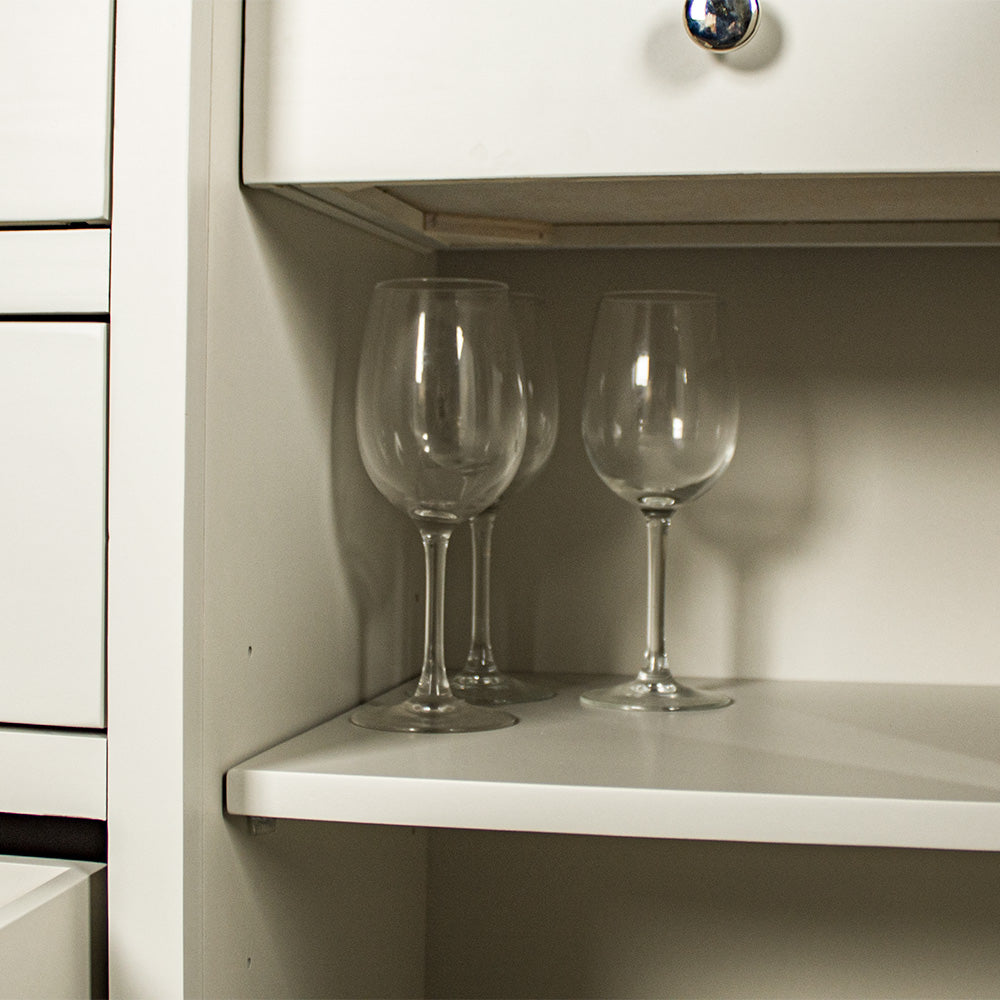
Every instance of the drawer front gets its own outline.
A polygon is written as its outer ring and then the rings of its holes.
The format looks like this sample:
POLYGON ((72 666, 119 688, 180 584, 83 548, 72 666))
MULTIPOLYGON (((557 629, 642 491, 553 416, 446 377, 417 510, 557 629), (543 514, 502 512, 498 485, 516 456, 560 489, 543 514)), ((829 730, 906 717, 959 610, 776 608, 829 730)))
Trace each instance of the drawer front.
POLYGON ((99 322, 0 322, 0 449, 5 471, 0 490, 0 723, 101 728, 104 724, 104 663, 106 380, 107 326, 99 322))
POLYGON ((511 0, 499 6, 459 0, 383 0, 374 4, 330 4, 325 0, 247 0, 244 174, 249 183, 313 183, 382 180, 586 176, 1000 171, 1000 129, 995 128, 1000 75, 994 40, 1000 35, 1000 1, 971 0, 958 8, 948 0, 841 0, 837 5, 797 0, 762 0, 760 27, 746 46, 723 56, 701 48, 685 35, 682 0, 635 0, 625 5, 603 0, 511 0))
POLYGON ((25 726, 0 726, 0 813, 16 813, 45 816, 75 817, 105 820, 107 815, 107 741, 104 733, 77 730, 61 731, 25 726))
POLYGON ((110 256, 110 228, 81 228, 0 231, 0 315, 54 315, 107 314, 109 310, 110 256))
POLYGON ((106 943, 106 867, 99 863, 0 855, 0 992, 4 997, 37 998, 106 996, 106 943))
POLYGON ((0 148, 0 224, 105 221, 109 218, 109 201, 113 0, 0 0, 0 148))

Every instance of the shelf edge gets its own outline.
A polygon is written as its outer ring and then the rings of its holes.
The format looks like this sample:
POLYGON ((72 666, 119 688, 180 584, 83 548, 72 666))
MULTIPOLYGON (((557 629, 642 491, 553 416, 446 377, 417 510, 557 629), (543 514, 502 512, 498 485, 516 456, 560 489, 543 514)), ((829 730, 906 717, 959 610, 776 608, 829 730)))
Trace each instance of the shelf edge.
POLYGON ((280 773, 239 766, 226 777, 227 809, 229 814, 317 821, 627 837, 989 851, 1000 851, 1000 803, 944 801, 529 784, 360 776, 280 773))

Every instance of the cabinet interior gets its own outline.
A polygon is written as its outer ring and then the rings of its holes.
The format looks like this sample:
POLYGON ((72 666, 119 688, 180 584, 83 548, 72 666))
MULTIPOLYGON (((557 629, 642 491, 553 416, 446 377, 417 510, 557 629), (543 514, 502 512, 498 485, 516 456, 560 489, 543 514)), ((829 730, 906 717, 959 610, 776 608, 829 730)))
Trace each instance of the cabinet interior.
MULTIPOLYGON (((560 369, 561 423, 556 453, 538 481, 501 513, 494 541, 494 641, 499 656, 515 669, 633 673, 644 635, 644 539, 638 519, 591 471, 578 436, 580 397, 593 312, 601 291, 614 287, 695 287, 724 293, 745 402, 737 460, 712 491, 677 517, 670 556, 670 620, 677 673, 713 676, 993 684, 1000 640, 993 602, 1000 556, 995 510, 999 356, 993 288, 1000 250, 992 246, 775 246, 414 251, 261 191, 217 198, 212 223, 231 236, 210 259, 210 271, 230 293, 209 300, 206 391, 204 755, 207 799, 204 922, 213 960, 205 967, 205 994, 283 995, 581 996, 788 995, 912 994, 926 972, 936 995, 989 995, 997 871, 996 855, 666 841, 357 826, 280 820, 273 835, 250 837, 243 818, 217 816, 218 772, 397 683, 415 671, 421 643, 423 578, 417 533, 368 484, 353 441, 354 375, 368 292, 382 277, 434 273, 494 277, 542 295, 560 369)), ((448 557, 447 656, 455 663, 468 643, 468 538, 456 531, 448 557)))
POLYGON ((426 997, 835 997, 990 996, 996 983, 992 939, 999 913, 1000 870, 993 855, 866 849, 670 841, 448 830, 431 832, 428 879, 426 997))
MULTIPOLYGON (((639 516, 607 490, 590 469, 579 437, 579 415, 591 322, 600 292, 613 287, 680 287, 719 291, 727 301, 729 335, 741 383, 741 428, 734 464, 710 492, 678 513, 672 531, 668 591, 676 673, 693 675, 900 682, 993 683, 1000 630, 992 605, 997 590, 1000 542, 992 514, 1000 461, 994 433, 1000 422, 1000 352, 992 290, 997 248, 754 247, 653 250, 451 252, 439 254, 439 268, 446 273, 500 278, 544 297, 559 368, 561 413, 558 444, 548 469, 498 517, 494 553, 495 644, 507 663, 528 669, 634 673, 640 661, 644 634, 644 539, 639 516)), ((467 639, 467 538, 456 532, 449 573, 449 653, 458 658, 467 639)))

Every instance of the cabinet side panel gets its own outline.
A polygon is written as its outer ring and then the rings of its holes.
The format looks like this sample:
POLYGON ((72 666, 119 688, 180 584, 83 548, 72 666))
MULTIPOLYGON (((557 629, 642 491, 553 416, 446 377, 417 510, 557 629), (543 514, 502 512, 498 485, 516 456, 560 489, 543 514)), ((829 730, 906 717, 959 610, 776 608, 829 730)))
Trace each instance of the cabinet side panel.
POLYGON ((401 680, 413 665, 411 632, 419 625, 420 547, 418 533, 375 492, 361 467, 354 434, 354 378, 370 287, 383 278, 432 269, 433 260, 382 242, 265 192, 244 193, 239 186, 240 7, 239 3, 215 4, 206 364, 203 732, 204 996, 414 996, 423 989, 424 836, 401 830, 279 822, 274 834, 250 837, 245 819, 224 817, 221 807, 222 776, 229 766, 401 680))

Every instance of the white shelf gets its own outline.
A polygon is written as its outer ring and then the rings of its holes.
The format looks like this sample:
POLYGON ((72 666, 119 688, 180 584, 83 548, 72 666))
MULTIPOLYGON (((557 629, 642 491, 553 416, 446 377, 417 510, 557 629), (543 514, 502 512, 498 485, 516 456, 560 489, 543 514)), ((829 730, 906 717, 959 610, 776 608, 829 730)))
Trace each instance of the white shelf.
POLYGON ((735 704, 723 710, 655 716, 582 709, 577 696, 595 678, 563 675, 549 678, 560 690, 552 701, 513 707, 520 724, 492 733, 439 736, 383 734, 354 728, 346 713, 232 768, 227 775, 227 809, 232 814, 327 821, 661 838, 987 850, 1000 849, 1000 687, 938 686, 751 681, 722 685, 735 696, 735 704))

